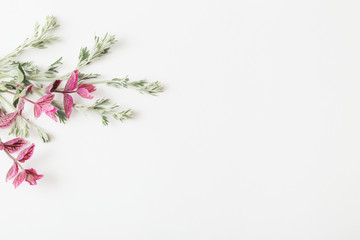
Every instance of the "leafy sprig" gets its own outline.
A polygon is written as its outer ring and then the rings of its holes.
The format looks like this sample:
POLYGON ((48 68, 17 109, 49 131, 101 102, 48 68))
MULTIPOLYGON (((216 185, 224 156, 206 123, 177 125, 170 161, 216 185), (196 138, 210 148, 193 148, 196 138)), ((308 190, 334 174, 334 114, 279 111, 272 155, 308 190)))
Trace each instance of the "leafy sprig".
POLYGON ((93 99, 92 93, 96 91, 95 84, 103 84, 117 88, 132 88, 142 93, 156 95, 164 90, 159 82, 149 82, 145 80, 130 81, 128 77, 122 78, 114 78, 110 80, 100 80, 101 74, 80 72, 79 70, 110 52, 110 49, 117 41, 114 35, 106 34, 102 37, 95 35, 93 48, 81 47, 77 64, 74 70, 64 74, 60 74, 60 67, 64 58, 54 58, 58 60, 49 63, 48 67, 44 68, 37 65, 32 61, 26 61, 16 58, 24 51, 31 48, 42 49, 59 38, 50 33, 59 26, 53 16, 48 16, 43 26, 37 23, 34 28, 34 33, 13 51, 0 59, 0 128, 7 128, 9 136, 13 134, 16 138, 6 142, 0 141, 0 150, 4 150, 14 163, 8 172, 6 180, 14 179, 15 188, 25 180, 32 185, 36 184, 36 180, 43 178, 33 169, 24 169, 20 164, 31 157, 34 148, 33 144, 22 150, 16 158, 10 154, 20 149, 26 144, 25 138, 29 137, 32 130, 36 131, 43 142, 50 142, 50 136, 32 120, 24 115, 23 110, 31 105, 34 111, 34 117, 37 118, 44 113, 52 119, 61 123, 67 122, 73 109, 81 111, 89 111, 96 112, 101 118, 102 124, 107 126, 111 118, 122 121, 133 118, 133 113, 131 109, 124 109, 107 98, 99 99, 88 105, 74 103, 73 95, 77 95, 88 100, 93 99), (60 100, 54 100, 55 95, 60 95, 60 100))
POLYGON ((101 81, 89 82, 92 84, 102 84, 102 83, 112 87, 119 88, 133 88, 140 92, 141 93, 145 93, 153 95, 157 95, 157 93, 163 92, 163 88, 160 83, 161 82, 155 81, 157 82, 149 82, 146 80, 132 81, 127 77, 123 78, 113 78, 112 80, 108 81, 101 81))
POLYGON ((101 117, 103 125, 107 126, 109 123, 109 119, 107 118, 111 115, 114 119, 122 121, 133 118, 133 113, 131 109, 123 110, 119 110, 120 106, 116 104, 112 104, 109 99, 98 99, 94 104, 90 106, 86 106, 78 104, 74 106, 75 108, 81 111, 88 110, 93 111, 99 114, 101 117))
POLYGON ((0 62, 7 60, 16 56, 23 51, 30 48, 36 48, 41 49, 46 48, 47 45, 59 39, 58 38, 58 37, 51 35, 50 36, 50 32, 58 27, 59 27, 54 16, 48 16, 47 15, 45 24, 42 26, 38 23, 35 24, 33 36, 26 38, 24 42, 20 45, 12 52, 5 56, 4 58, 0 59, 0 62))
POLYGON ((79 69, 91 63, 95 60, 103 56, 108 53, 112 45, 116 43, 117 41, 114 35, 109 35, 107 32, 104 37, 94 36, 95 43, 91 51, 90 49, 89 51, 88 47, 84 47, 80 49, 79 57, 79 61, 77 67, 75 68, 79 69))

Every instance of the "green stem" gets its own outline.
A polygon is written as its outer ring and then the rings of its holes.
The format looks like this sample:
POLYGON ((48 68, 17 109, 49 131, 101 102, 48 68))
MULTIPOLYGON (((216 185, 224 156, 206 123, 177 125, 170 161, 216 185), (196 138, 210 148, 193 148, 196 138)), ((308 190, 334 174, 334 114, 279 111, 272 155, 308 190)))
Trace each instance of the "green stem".
POLYGON ((72 73, 73 72, 69 72, 71 73, 65 74, 59 77, 49 78, 41 78, 28 76, 27 80, 39 82, 52 82, 56 80, 64 80, 68 78, 72 73))
POLYGON ((55 78, 53 79, 54 78, 45 79, 33 77, 29 77, 26 79, 30 81, 43 82, 51 82, 56 80, 55 78))
POLYGON ((108 80, 103 80, 101 81, 87 82, 87 84, 105 84, 112 81, 108 80))

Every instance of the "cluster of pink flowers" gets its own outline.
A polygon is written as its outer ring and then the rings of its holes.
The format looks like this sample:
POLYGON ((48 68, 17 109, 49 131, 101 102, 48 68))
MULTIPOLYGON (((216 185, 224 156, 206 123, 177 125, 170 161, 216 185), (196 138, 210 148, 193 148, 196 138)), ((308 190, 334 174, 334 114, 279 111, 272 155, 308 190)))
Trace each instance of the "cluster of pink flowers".
MULTIPOLYGON (((34 88, 33 84, 26 86, 19 96, 19 101, 15 111, 7 114, 4 114, 0 109, 0 128, 7 128, 12 126, 17 117, 21 116, 24 108, 25 102, 31 102, 34 106, 34 114, 35 118, 39 118, 43 112, 55 121, 58 121, 56 114, 55 114, 59 109, 52 104, 55 96, 54 93, 59 93, 63 94, 63 101, 65 113, 68 119, 71 114, 74 103, 71 94, 76 93, 84 98, 91 99, 94 97, 89 94, 96 90, 95 86, 88 84, 82 84, 78 86, 79 71, 75 70, 67 81, 63 90, 58 90, 62 80, 56 80, 46 88, 46 95, 34 102, 26 97, 34 88)), ((14 178, 13 184, 16 189, 22 182, 26 181, 33 185, 37 184, 37 180, 41 179, 44 175, 38 175, 36 171, 32 168, 28 169, 23 169, 20 163, 23 163, 31 157, 34 151, 35 144, 33 144, 22 150, 16 158, 10 154, 17 152, 26 144, 26 140, 19 137, 4 143, 0 141, 0 150, 4 150, 9 157, 13 160, 13 164, 6 176, 6 182, 14 178)), ((10 91, 6 92, 16 95, 10 91)))
MULTIPOLYGON (((54 92, 58 92, 63 94, 64 98, 63 97, 64 108, 67 118, 69 118, 72 111, 73 105, 73 99, 70 93, 75 93, 79 94, 82 98, 92 99, 93 97, 90 93, 95 91, 96 89, 94 85, 88 84, 82 84, 78 87, 78 80, 79 74, 78 70, 75 70, 67 81, 63 91, 59 91, 57 90, 60 84, 61 84, 61 80, 57 80, 46 88, 46 92, 48 95, 46 96, 55 96, 51 94, 54 92)), ((53 109, 49 110, 53 112, 53 109)), ((53 97, 52 98, 50 102, 52 101, 53 97)), ((46 99, 45 96, 44 99, 46 99)))
POLYGON ((27 181, 31 185, 36 185, 37 183, 36 181, 44 176, 37 174, 36 170, 32 168, 28 169, 23 168, 20 163, 24 163, 26 161, 30 159, 33 154, 35 145, 33 144, 24 149, 20 152, 16 158, 10 154, 14 153, 18 151, 26 145, 27 141, 21 138, 16 138, 11 140, 4 143, 0 141, 0 150, 5 151, 8 156, 13 160, 13 165, 9 170, 6 176, 6 182, 14 178, 13 184, 16 189, 22 182, 27 181))

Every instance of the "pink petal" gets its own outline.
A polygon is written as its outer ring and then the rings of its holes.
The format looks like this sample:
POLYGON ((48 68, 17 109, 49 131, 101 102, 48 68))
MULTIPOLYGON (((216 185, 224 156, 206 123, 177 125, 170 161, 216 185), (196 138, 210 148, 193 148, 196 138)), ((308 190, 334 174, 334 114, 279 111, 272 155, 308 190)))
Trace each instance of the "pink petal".
POLYGON ((26 181, 31 185, 37 185, 37 183, 35 179, 32 175, 27 175, 26 177, 26 181))
POLYGON ((30 185, 35 185, 37 184, 36 180, 39 180, 44 176, 40 174, 41 175, 37 174, 37 173, 35 169, 31 168, 32 169, 27 169, 25 170, 26 174, 26 181, 30 183, 30 185))
POLYGON ((78 82, 78 78, 79 74, 78 70, 75 70, 72 74, 68 80, 64 89, 64 91, 73 91, 77 86, 78 82))
POLYGON ((34 150, 35 144, 31 144, 30 146, 21 151, 16 160, 23 163, 24 162, 29 159, 30 159, 33 154, 34 150))
POLYGON ((40 106, 37 104, 35 104, 34 107, 34 114, 37 119, 41 114, 43 112, 44 112, 51 118, 55 121, 57 122, 57 118, 55 114, 55 112, 59 109, 54 106, 50 104, 45 104, 47 105, 40 106))
POLYGON ((61 82, 61 80, 55 80, 53 83, 46 87, 46 92, 47 94, 51 94, 51 92, 55 91, 59 86, 61 82))
POLYGON ((24 171, 23 171, 19 173, 16 177, 13 182, 14 187, 17 188, 25 179, 27 175, 24 171))
POLYGON ((18 113, 17 112, 13 112, 13 113, 6 114, 5 116, 1 117, 0 118, 0 128, 7 128, 11 126, 15 120, 17 116, 18 113))
POLYGON ((65 93, 64 96, 64 108, 67 118, 69 118, 72 111, 73 103, 73 99, 70 95, 65 93))
POLYGON ((45 113, 47 115, 55 121, 57 122, 58 120, 55 113, 55 112, 59 109, 51 105, 47 105, 45 106, 44 106, 43 110, 45 113))
POLYGON ((37 171, 35 169, 31 168, 29 169, 27 169, 25 170, 26 174, 30 175, 29 174, 34 176, 35 179, 38 180, 42 178, 44 176, 42 175, 37 174, 37 171))
POLYGON ((36 104, 42 107, 44 105, 50 104, 53 100, 55 96, 56 95, 51 94, 50 95, 46 95, 42 97, 38 100, 37 99, 36 104))
POLYGON ((14 163, 7 173, 6 177, 6 181, 8 181, 15 177, 18 173, 18 165, 15 163, 14 163))
POLYGON ((78 88, 76 92, 81 96, 81 97, 89 99, 92 99, 93 97, 94 96, 90 95, 89 91, 85 88, 79 88, 79 90, 78 88))
POLYGON ((58 109, 54 106, 50 104, 46 104, 48 105, 44 105, 42 108, 42 111, 45 112, 50 112, 48 111, 56 112, 57 110, 58 109))
POLYGON ((80 89, 78 88, 83 88, 87 89, 90 93, 95 91, 96 89, 96 87, 94 85, 90 84, 82 84, 77 88, 80 89))
POLYGON ((56 122, 58 122, 58 120, 56 114, 53 112, 46 112, 46 116, 47 115, 56 122))
POLYGON ((20 138, 16 138, 14 139, 13 139, 4 143, 5 147, 5 150, 9 153, 13 153, 21 149, 27 142, 25 139, 20 138))
POLYGON ((42 108, 37 104, 35 104, 34 107, 34 114, 35 118, 39 118, 40 117, 42 112, 42 108))

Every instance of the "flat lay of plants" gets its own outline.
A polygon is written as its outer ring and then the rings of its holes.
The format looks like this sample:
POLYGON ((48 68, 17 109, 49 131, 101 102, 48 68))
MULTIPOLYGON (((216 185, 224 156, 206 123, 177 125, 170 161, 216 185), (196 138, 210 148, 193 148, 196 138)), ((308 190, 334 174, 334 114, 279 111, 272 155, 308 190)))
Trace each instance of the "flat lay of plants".
POLYGON ((0 59, 0 128, 8 130, 8 136, 0 136, 0 148, 9 158, 9 169, 4 180, 11 181, 16 188, 25 181, 34 186, 43 176, 34 169, 24 167, 33 155, 35 147, 34 143, 28 143, 27 139, 32 129, 36 131, 43 142, 49 142, 51 137, 35 122, 41 115, 48 116, 50 121, 65 123, 72 115, 73 110, 86 111, 93 111, 98 113, 104 125, 108 125, 110 117, 121 121, 132 118, 132 109, 121 109, 109 99, 95 99, 97 87, 103 85, 118 88, 132 88, 142 93, 155 95, 163 90, 159 82, 149 82, 145 80, 131 81, 127 77, 102 80, 100 74, 82 72, 82 68, 108 53, 110 48, 117 41, 115 36, 107 34, 102 37, 95 36, 92 48, 84 47, 80 49, 77 66, 63 74, 58 74, 58 68, 62 63, 61 57, 44 69, 36 65, 31 61, 23 61, 19 60, 23 51, 31 48, 44 49, 47 45, 59 40, 58 37, 52 35, 52 31, 59 27, 54 16, 48 16, 43 25, 35 24, 34 33, 10 53, 0 59), (74 94, 88 100, 88 105, 82 105, 74 102, 74 94), (23 112, 24 108, 29 108, 33 114, 26 116, 23 112))

